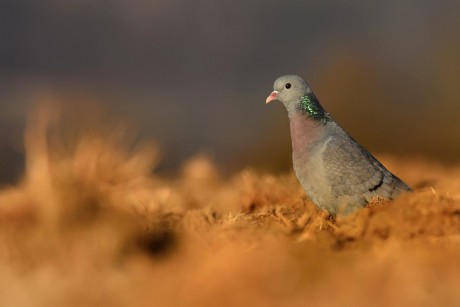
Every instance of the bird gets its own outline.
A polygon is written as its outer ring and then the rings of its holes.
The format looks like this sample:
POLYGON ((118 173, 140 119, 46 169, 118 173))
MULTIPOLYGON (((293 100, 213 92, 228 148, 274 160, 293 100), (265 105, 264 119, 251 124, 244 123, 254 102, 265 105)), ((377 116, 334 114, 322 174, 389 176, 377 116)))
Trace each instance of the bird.
POLYGON ((293 168, 297 178, 308 196, 315 205, 321 209, 328 211, 330 216, 334 218, 338 215, 347 215, 372 203, 387 200, 392 200, 402 193, 411 191, 410 187, 387 169, 366 149, 354 140, 324 109, 308 84, 301 77, 294 75, 286 75, 278 78, 274 83, 274 91, 266 98, 266 104, 275 101, 281 102, 287 110, 290 124, 290 130, 292 145, 293 168))

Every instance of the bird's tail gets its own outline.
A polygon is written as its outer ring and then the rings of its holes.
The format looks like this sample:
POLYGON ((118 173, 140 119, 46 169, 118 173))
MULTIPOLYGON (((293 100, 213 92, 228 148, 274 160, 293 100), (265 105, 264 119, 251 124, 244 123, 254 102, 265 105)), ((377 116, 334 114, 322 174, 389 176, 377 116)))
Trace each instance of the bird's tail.
POLYGON ((397 177, 393 175, 393 185, 394 185, 392 194, 391 195, 392 200, 400 194, 406 192, 412 192, 412 190, 407 184, 397 177))

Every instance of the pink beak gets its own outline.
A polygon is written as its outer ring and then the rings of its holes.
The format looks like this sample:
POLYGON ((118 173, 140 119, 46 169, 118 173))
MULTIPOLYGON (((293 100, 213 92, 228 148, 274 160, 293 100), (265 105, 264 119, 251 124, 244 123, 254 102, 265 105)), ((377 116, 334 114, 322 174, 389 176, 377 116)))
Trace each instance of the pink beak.
POLYGON ((278 91, 274 91, 267 97, 266 102, 266 104, 270 103, 272 101, 277 99, 279 94, 279 92, 278 91))

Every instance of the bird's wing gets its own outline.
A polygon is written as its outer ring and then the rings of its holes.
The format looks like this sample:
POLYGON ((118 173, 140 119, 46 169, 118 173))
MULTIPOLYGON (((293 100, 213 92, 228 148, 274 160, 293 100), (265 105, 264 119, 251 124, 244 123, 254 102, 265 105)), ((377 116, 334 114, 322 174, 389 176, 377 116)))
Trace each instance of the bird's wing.
POLYGON ((392 181, 394 176, 386 170, 384 166, 379 162, 365 149, 352 139, 348 137, 344 139, 340 138, 331 138, 326 147, 323 154, 323 161, 327 180, 331 187, 333 193, 337 196, 361 196, 368 201, 367 196, 374 194, 390 198, 393 192, 392 181), (374 193, 376 191, 382 193, 374 193))

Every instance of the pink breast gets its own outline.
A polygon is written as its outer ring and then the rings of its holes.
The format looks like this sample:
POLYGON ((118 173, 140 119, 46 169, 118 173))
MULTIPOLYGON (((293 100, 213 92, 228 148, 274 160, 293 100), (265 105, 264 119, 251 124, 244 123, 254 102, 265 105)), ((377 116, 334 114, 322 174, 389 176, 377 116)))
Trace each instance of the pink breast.
POLYGON ((321 124, 309 118, 303 114, 297 114, 290 117, 290 127, 292 143, 293 155, 294 159, 297 158, 305 158, 308 154, 308 152, 312 144, 318 139, 320 131, 320 126, 321 124))

